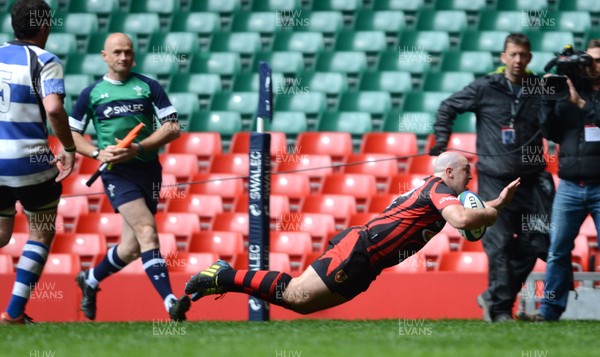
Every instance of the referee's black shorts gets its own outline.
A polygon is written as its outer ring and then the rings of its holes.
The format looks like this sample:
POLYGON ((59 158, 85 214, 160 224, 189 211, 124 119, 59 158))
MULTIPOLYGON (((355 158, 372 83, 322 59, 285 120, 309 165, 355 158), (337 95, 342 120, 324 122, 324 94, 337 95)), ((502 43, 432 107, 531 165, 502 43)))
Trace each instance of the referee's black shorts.
POLYGON ((162 168, 159 159, 147 162, 136 161, 113 165, 111 170, 105 170, 101 175, 104 186, 104 190, 115 212, 118 212, 118 207, 124 204, 140 198, 144 199, 147 206, 153 214, 156 214, 160 190, 162 183, 162 168))

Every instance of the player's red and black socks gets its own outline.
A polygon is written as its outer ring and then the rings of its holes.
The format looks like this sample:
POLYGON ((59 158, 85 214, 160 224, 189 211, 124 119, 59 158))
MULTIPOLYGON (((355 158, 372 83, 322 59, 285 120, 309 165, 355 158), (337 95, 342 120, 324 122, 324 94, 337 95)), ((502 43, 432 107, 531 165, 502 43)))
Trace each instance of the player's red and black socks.
POLYGON ((220 272, 219 273, 217 282, 219 286, 225 287, 227 291, 236 292, 242 292, 256 297, 276 305, 286 307, 283 297, 283 293, 287 288, 292 277, 286 273, 273 271, 255 271, 227 269, 220 272))

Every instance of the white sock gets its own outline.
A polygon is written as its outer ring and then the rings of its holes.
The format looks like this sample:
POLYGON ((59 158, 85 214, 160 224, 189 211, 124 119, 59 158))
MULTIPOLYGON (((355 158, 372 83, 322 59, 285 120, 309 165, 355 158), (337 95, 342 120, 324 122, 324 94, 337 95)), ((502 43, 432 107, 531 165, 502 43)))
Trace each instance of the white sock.
POLYGON ((177 299, 174 294, 169 294, 164 300, 164 305, 166 309, 167 312, 169 312, 170 307, 174 304, 177 299))
POLYGON ((88 272, 86 280, 86 284, 95 289, 98 287, 99 283, 99 282, 95 277, 93 273, 94 273, 94 269, 92 267, 88 272))

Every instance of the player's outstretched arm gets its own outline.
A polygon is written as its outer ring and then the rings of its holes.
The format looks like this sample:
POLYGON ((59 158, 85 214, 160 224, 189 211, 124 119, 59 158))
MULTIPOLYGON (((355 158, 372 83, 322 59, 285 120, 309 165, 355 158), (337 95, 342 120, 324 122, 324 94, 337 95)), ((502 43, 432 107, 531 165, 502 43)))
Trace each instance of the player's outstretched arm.
POLYGON ((446 221, 455 228, 458 229, 470 230, 478 228, 484 225, 489 226, 495 223, 497 216, 497 209, 489 206, 481 209, 468 209, 461 205, 450 205, 442 210, 441 214, 446 221))
POLYGON ((485 202, 486 206, 492 207, 498 210, 502 209, 505 205, 511 202, 513 198, 516 191, 520 184, 520 178, 517 179, 508 184, 500 193, 496 199, 489 201, 485 202))

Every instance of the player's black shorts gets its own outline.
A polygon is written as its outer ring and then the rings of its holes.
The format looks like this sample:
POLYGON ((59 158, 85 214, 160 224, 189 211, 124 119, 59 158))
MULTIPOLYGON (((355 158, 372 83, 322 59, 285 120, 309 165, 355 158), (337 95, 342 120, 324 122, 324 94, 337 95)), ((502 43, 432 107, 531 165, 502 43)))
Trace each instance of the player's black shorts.
POLYGON ((315 261, 311 265, 327 286, 332 292, 340 294, 349 300, 361 293, 367 290, 371 283, 375 280, 376 276, 373 272, 367 250, 367 238, 359 227, 351 227, 339 233, 331 239, 325 252, 315 261))
POLYGON ((20 187, 16 187, 0 186, 0 216, 11 217, 16 214, 15 208, 15 204, 18 199, 26 212, 36 213, 56 209, 60 200, 60 196, 62 192, 62 184, 55 182, 55 177, 39 184, 20 187))
POLYGON ((115 212, 118 212, 118 207, 123 204, 133 201, 140 198, 144 199, 147 206, 153 214, 156 214, 159 197, 160 188, 162 184, 162 168, 159 160, 155 160, 147 162, 136 162, 113 165, 111 170, 105 170, 101 175, 104 186, 104 190, 115 212))

